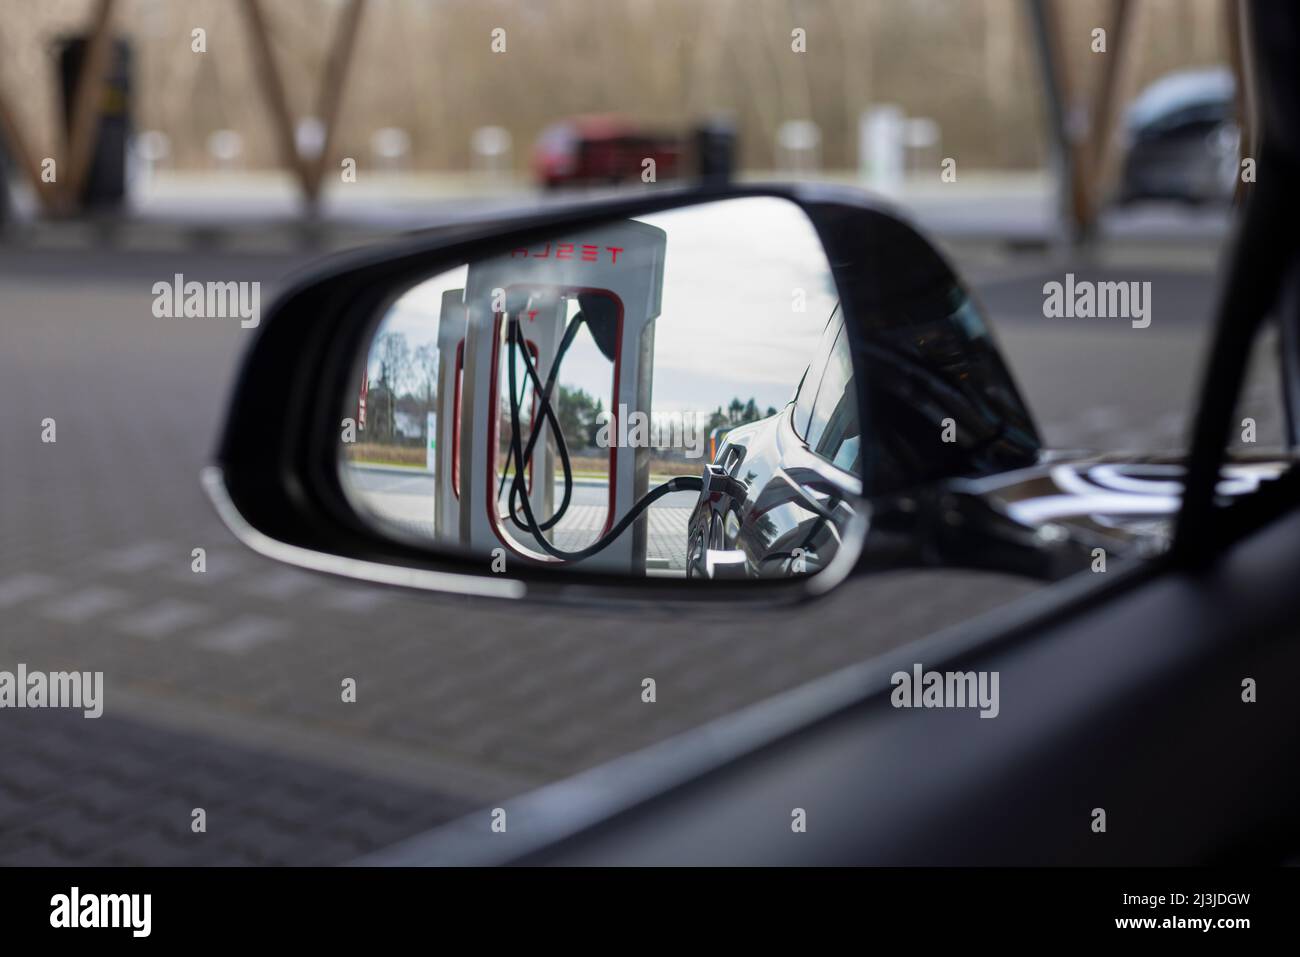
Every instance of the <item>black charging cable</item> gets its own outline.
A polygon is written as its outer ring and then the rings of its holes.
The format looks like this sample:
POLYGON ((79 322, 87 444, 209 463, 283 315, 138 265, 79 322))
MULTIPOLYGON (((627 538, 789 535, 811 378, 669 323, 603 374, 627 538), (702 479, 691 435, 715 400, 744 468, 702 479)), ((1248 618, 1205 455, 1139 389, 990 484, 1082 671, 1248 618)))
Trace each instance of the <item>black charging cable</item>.
MULTIPOLYGON (((599 350, 612 362, 616 362, 618 309, 615 300, 605 295, 579 293, 577 297, 580 309, 570 322, 558 347, 545 388, 541 390, 543 399, 548 404, 556 383, 559 368, 580 327, 585 326, 599 350)), ((549 421, 557 438, 557 446, 564 472, 563 494, 560 506, 540 527, 545 531, 556 525, 566 513, 571 502, 573 483, 567 446, 553 410, 548 407, 549 416, 533 421, 525 454, 529 460, 541 431, 539 421, 549 421)), ((519 490, 512 485, 508 513, 516 527, 528 532, 517 503, 519 490)), ((498 487, 497 500, 501 498, 514 456, 513 442, 508 450, 498 487)), ((538 377, 534 371, 531 378, 536 393, 538 377)), ((512 430, 518 423, 511 421, 512 430)))
MULTIPOLYGON (((537 527, 544 531, 554 527, 566 513, 571 501, 573 483, 570 460, 567 445, 550 402, 550 398, 555 387, 561 362, 585 320, 585 313, 579 312, 569 323, 559 345, 544 387, 539 387, 535 366, 528 369, 535 393, 539 395, 537 414, 531 424, 528 442, 524 450, 524 463, 529 462, 541 432, 541 421, 549 422, 556 437, 557 451, 560 458, 564 477, 562 500, 555 512, 537 527)), ((516 526, 525 531, 530 531, 520 513, 517 502, 522 484, 515 481, 512 485, 508 504, 511 519, 516 526)), ((498 490, 499 499, 514 458, 515 448, 512 440, 498 490)), ((518 433, 517 413, 512 413, 511 433, 518 433)), ((510 361, 513 369, 515 342, 513 337, 510 342, 510 361)), ((518 319, 511 320, 514 330, 518 330, 518 319)), ((527 357, 528 352, 526 345, 521 351, 527 357)), ((526 481, 521 492, 526 497, 526 481)))
POLYGON ((676 477, 646 493, 629 509, 628 513, 605 534, 590 545, 577 551, 565 551, 552 544, 542 532, 558 521, 559 511, 543 527, 535 518, 527 492, 527 483, 523 466, 535 445, 543 420, 550 424, 565 467, 565 490, 563 507, 567 508, 570 497, 571 476, 565 439, 550 405, 550 394, 555 382, 559 361, 576 331, 579 316, 568 327, 548 377, 548 382, 543 386, 526 347, 519 349, 519 355, 538 398, 538 412, 531 424, 527 454, 519 430, 520 398, 517 388, 516 349, 522 339, 517 317, 510 318, 508 329, 508 385, 511 407, 513 473, 509 508, 513 518, 517 496, 523 511, 523 529, 530 533, 541 549, 553 557, 568 561, 578 561, 599 553, 621 535, 650 505, 667 494, 682 491, 701 492, 704 486, 703 478, 691 476, 676 477))

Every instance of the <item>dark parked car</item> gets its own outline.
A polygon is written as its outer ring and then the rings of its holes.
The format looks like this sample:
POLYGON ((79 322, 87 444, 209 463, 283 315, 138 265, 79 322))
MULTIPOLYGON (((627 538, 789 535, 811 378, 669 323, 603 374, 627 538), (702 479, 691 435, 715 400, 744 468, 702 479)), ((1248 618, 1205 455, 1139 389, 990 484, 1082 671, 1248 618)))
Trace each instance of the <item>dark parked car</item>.
POLYGON ((1194 203, 1230 200, 1235 191, 1240 133, 1236 119, 1235 84, 1232 73, 1225 68, 1177 71, 1161 78, 1142 91, 1131 106, 1125 119, 1126 147, 1119 197, 1121 204, 1146 199, 1168 199, 1194 203))
POLYGON ((729 430, 706 472, 706 484, 688 525, 688 577, 775 576, 816 572, 832 557, 853 512, 852 501, 861 493, 860 469, 861 441, 851 355, 842 317, 838 309, 827 324, 818 349, 791 403, 775 415, 729 430))
MULTIPOLYGON (((1113 557, 1149 557, 1167 549, 1185 470, 1181 457, 1044 453, 1024 467, 912 487, 905 495, 877 498, 863 550, 863 563, 884 568, 937 564, 1009 570, 1035 577, 1056 579, 1088 569, 1096 548, 1113 557), (1043 549, 1054 534, 1064 547, 1043 549)), ((862 441, 850 344, 837 308, 792 401, 776 414, 731 430, 704 471, 704 486, 688 527, 688 578, 760 578, 815 574, 828 566, 848 532, 861 491, 862 441)), ((1226 497, 1252 494, 1287 470, 1286 459, 1265 455, 1236 455, 1224 469, 1218 493, 1226 497)), ((981 362, 981 352, 967 344, 951 354, 958 379, 985 378, 987 391, 1016 395, 1005 367, 981 362)), ((909 393, 915 409, 930 406, 935 412, 903 427, 918 445, 943 427, 943 391, 932 385, 924 402, 919 391, 909 393)), ((951 436, 956 444, 957 420, 952 419, 951 436)), ((1028 455, 1030 429, 1022 437, 1028 455)), ((876 388, 878 402, 888 389, 876 388)))

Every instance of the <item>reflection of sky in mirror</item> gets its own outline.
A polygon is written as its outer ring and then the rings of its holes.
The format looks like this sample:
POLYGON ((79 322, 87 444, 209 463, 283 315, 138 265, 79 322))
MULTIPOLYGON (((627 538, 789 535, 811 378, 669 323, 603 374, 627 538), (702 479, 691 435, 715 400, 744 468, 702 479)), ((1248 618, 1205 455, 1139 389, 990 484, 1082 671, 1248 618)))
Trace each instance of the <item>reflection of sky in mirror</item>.
POLYGON ((708 411, 734 398, 755 398, 761 408, 783 406, 792 395, 837 299, 822 246, 810 222, 794 204, 776 198, 751 198, 668 211, 641 219, 666 231, 668 237, 662 312, 655 324, 654 400, 656 409, 708 411), (795 289, 802 289, 806 297, 805 312, 794 311, 795 289))
MULTIPOLYGON (((639 218, 666 231, 667 243, 661 316, 655 321, 654 409, 707 412, 736 398, 755 399, 761 409, 782 406, 790 399, 837 299, 822 247, 810 222, 794 204, 776 198, 746 198, 667 211, 639 218), (804 290, 805 311, 795 310, 796 290, 804 290)), ((435 344, 442 292, 465 286, 465 267, 438 275, 408 291, 390 310, 379 332, 403 332, 412 351, 423 344, 435 344)), ((561 381, 608 400, 609 367, 584 330, 563 363, 561 381)), ((378 361, 371 356, 371 378, 378 376, 378 361)))
POLYGON ((379 337, 388 332, 399 333, 405 337, 412 353, 423 344, 436 348, 442 295, 447 290, 464 288, 468 267, 460 267, 436 275, 414 287, 398 298, 389 309, 376 332, 371 354, 368 359, 368 374, 372 381, 380 376, 380 363, 374 347, 379 337))

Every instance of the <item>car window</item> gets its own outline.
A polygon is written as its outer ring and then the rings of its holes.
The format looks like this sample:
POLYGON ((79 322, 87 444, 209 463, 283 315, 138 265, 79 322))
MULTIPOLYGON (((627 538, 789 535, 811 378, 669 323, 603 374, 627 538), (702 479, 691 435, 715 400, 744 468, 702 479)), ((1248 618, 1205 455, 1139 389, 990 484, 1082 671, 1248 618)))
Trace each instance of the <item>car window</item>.
POLYGON ((1148 131, 1154 135, 1186 132, 1199 128, 1208 128, 1231 119, 1233 115, 1231 102, 1218 103, 1212 102, 1191 105, 1159 119, 1151 124, 1148 131))
POLYGON ((793 422, 796 433, 802 438, 807 438, 810 420, 824 370, 831 350, 842 326, 838 303, 823 331, 815 352, 807 370, 802 378, 796 395, 793 422))
POLYGON ((1285 453, 1290 441, 1284 379, 1281 332, 1276 321, 1267 321, 1256 336, 1245 366, 1244 378, 1226 449, 1231 456, 1246 458, 1261 454, 1277 460, 1285 453))
POLYGON ((808 445, 814 453, 845 470, 856 470, 860 448, 860 434, 856 391, 848 338, 841 325, 825 369, 812 410, 807 436, 808 445))

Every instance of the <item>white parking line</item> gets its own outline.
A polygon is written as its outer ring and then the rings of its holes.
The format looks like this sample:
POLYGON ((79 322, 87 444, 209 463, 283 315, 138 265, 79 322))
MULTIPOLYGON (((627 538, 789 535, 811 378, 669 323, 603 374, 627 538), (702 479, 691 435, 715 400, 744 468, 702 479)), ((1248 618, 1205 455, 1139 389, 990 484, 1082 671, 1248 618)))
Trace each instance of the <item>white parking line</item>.
POLYGON ((288 630, 285 622, 257 615, 244 615, 207 631, 195 640, 199 646, 231 654, 242 654, 258 646, 283 637, 288 630))
POLYGON ((316 586, 317 580, 297 570, 284 569, 265 575, 260 576, 253 582, 242 590, 251 595, 279 600, 290 599, 316 586))
POLYGON ((386 590, 377 587, 369 589, 349 588, 333 588, 323 602, 324 606, 332 610, 360 613, 370 612, 386 602, 391 595, 386 590))
POLYGON ((48 594, 54 590, 57 584, 55 580, 47 576, 36 574, 24 573, 9 578, 0 583, 0 608, 7 608, 32 598, 48 594))
POLYGON ((46 617, 72 624, 83 623, 127 604, 129 596, 118 589, 96 586, 91 586, 71 594, 64 598, 44 606, 42 612, 46 617))
POLYGON ((191 602, 173 599, 164 599, 118 621, 115 626, 117 630, 150 639, 159 639, 167 637, 180 629, 187 628, 212 616, 212 610, 206 606, 191 602))
POLYGON ((158 542, 147 542, 108 550, 98 556, 97 566, 111 571, 135 573, 145 570, 171 557, 176 562, 188 561, 188 552, 175 546, 158 542))

